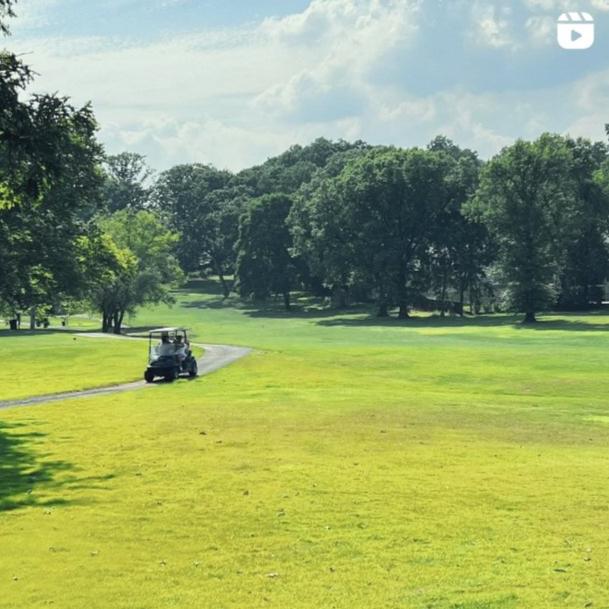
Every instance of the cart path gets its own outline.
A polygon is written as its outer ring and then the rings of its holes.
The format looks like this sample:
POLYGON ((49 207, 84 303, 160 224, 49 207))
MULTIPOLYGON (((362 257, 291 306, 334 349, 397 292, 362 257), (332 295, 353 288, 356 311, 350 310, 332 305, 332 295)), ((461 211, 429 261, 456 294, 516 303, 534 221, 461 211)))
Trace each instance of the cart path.
MULTIPOLYGON (((146 388, 151 388, 165 383, 161 381, 149 384, 142 380, 132 382, 83 390, 44 395, 5 401, 0 401, 0 409, 24 406, 29 406, 79 398, 113 394, 146 388)), ((252 350, 246 347, 213 344, 191 343, 195 346, 202 347, 205 351, 202 357, 197 360, 199 376, 207 375, 236 361, 248 355, 252 350)), ((98 335, 91 333, 84 336, 95 338, 101 337, 107 338, 110 336, 103 334, 98 335)), ((137 337, 113 336, 118 339, 131 339, 142 340, 137 337)))

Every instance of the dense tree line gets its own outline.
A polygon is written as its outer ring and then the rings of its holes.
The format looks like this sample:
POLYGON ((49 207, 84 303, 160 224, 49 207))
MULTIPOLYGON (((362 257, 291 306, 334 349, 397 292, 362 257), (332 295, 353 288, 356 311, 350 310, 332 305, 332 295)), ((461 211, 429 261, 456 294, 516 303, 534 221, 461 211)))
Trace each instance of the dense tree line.
MULTIPOLYGON (((401 148, 319 139, 307 146, 296 146, 258 166, 234 173, 201 163, 179 165, 155 175, 142 156, 134 153, 107 155, 96 140, 97 125, 90 105, 78 109, 61 95, 26 95, 34 76, 15 54, 0 52, 0 312, 12 317, 18 311, 30 312, 32 325, 45 311, 98 310, 104 331, 120 332, 126 315, 145 303, 171 302, 171 290, 189 273, 218 275, 226 298, 232 293, 260 302, 278 295, 289 310, 293 291, 308 291, 342 307, 354 301, 375 303, 377 315, 407 318, 412 309, 436 310, 441 314, 479 313, 483 308, 522 311, 529 322, 545 307, 586 308, 600 303, 609 273, 609 149, 604 143, 547 134, 532 142, 518 140, 484 163, 475 153, 439 136, 424 148, 401 148)), ((0 0, 0 30, 6 35, 13 2, 0 0)))
POLYGON ((407 318, 410 310, 419 308, 456 313, 479 313, 482 308, 524 311, 526 321, 534 321, 537 312, 549 307, 584 308, 600 303, 609 269, 609 174, 608 147, 603 143, 547 134, 532 142, 518 141, 485 163, 473 151, 460 148, 445 137, 436 137, 425 149, 385 147, 320 139, 305 147, 297 146, 259 166, 234 174, 199 164, 176 167, 160 175, 153 189, 153 205, 180 235, 179 258, 185 270, 219 274, 226 296, 234 289, 241 297, 261 301, 278 294, 288 309, 292 290, 307 290, 330 297, 337 306, 345 306, 350 300, 375 301, 378 316, 387 316, 394 307, 399 318, 407 318))

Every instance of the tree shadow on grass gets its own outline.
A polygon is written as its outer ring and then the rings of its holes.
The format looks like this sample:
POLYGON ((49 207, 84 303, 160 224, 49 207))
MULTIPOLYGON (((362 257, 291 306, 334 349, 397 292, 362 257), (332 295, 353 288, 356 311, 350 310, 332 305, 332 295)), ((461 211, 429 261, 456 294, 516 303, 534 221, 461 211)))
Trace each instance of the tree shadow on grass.
POLYGON ((239 311, 252 318, 297 319, 312 319, 326 317, 335 317, 347 311, 352 314, 366 312, 370 309, 364 305, 355 305, 342 309, 331 308, 324 304, 322 299, 318 297, 305 295, 295 295, 289 311, 285 309, 281 298, 271 299, 264 301, 250 301, 242 300, 236 296, 231 296, 226 299, 222 297, 214 297, 197 300, 180 300, 180 306, 186 308, 209 309, 230 309, 239 311))
POLYGON ((438 315, 424 316, 418 316, 414 315, 404 321, 395 317, 385 318, 379 318, 369 314, 364 317, 343 316, 320 320, 316 323, 321 326, 332 327, 373 327, 450 328, 460 328, 509 327, 519 330, 549 331, 609 332, 609 323, 601 323, 593 321, 594 316, 607 314, 603 312, 588 312, 573 314, 558 313, 563 319, 545 319, 541 317, 537 323, 529 324, 522 323, 522 315, 506 315, 502 314, 456 317, 452 316, 443 318, 438 315), (582 321, 580 317, 591 317, 591 322, 582 321), (569 315, 575 319, 568 319, 569 315))
POLYGON ((437 314, 419 314, 415 311, 410 318, 403 320, 398 319, 394 311, 390 317, 380 318, 375 315, 375 306, 364 304, 357 304, 341 309, 331 308, 324 304, 322 299, 304 294, 296 294, 292 308, 286 311, 279 299, 265 302, 251 302, 243 301, 234 296, 225 299, 221 296, 180 302, 183 308, 214 309, 229 309, 238 310, 248 317, 274 319, 309 319, 324 327, 402 327, 425 328, 458 328, 511 327, 518 330, 600 332, 609 332, 609 323, 595 321, 596 317, 609 315, 609 309, 579 312, 550 312, 546 315, 558 316, 562 319, 549 319, 540 314, 538 323, 530 324, 523 324, 523 314, 493 314, 473 315, 467 314, 462 317, 453 315, 442 317, 437 314), (589 323, 581 318, 590 319, 589 323))
POLYGON ((8 329, 0 329, 0 338, 5 337, 19 337, 34 336, 49 335, 63 332, 64 333, 68 332, 68 330, 53 329, 49 328, 50 329, 37 329, 33 330, 27 329, 12 330, 8 329))
POLYGON ((114 477, 110 475, 99 477, 79 477, 75 475, 76 470, 73 465, 65 461, 44 459, 46 455, 37 451, 36 445, 42 441, 46 434, 36 431, 26 430, 26 424, 0 422, 0 513, 28 507, 55 507, 74 503, 63 496, 56 496, 52 498, 41 498, 40 495, 45 495, 50 492, 55 495, 69 491, 84 489, 99 488, 99 484, 114 477))

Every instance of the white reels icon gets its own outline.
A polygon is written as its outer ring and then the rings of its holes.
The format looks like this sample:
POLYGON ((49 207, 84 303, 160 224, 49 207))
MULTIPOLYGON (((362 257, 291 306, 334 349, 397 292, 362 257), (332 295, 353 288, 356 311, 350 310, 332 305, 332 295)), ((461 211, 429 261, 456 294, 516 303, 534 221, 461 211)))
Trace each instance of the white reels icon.
POLYGON ((595 38, 594 19, 588 12, 568 12, 561 14, 558 20, 557 27, 557 40, 560 47, 569 50, 582 50, 590 48, 594 43, 595 38))

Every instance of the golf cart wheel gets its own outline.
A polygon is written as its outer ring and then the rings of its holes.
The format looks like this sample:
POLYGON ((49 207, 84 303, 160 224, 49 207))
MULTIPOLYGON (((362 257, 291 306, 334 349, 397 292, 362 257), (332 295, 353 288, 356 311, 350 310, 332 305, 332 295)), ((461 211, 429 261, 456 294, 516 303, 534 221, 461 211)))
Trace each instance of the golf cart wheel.
POLYGON ((189 373, 189 377, 192 378, 196 377, 198 374, 198 366, 196 360, 194 360, 190 368, 189 373))
POLYGON ((151 371, 146 371, 144 377, 146 383, 152 383, 154 380, 154 373, 150 372, 151 371))

